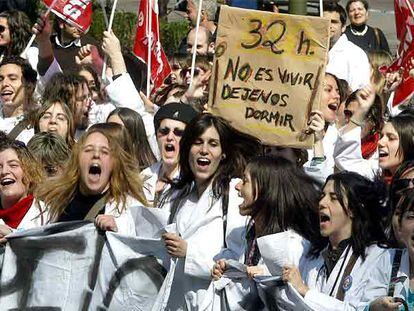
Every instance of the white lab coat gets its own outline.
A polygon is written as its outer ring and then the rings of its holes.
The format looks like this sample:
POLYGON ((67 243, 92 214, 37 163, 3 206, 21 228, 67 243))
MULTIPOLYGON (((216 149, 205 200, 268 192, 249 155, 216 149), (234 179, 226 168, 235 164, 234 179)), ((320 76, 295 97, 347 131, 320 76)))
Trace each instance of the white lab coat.
POLYGON ((345 34, 342 35, 330 50, 329 53, 329 60, 325 72, 333 74, 338 78, 346 80, 350 86, 353 92, 354 91, 370 84, 370 66, 368 58, 365 52, 359 47, 348 40, 345 34))
MULTIPOLYGON (((388 296, 388 290, 391 282, 392 266, 396 250, 394 249, 388 249, 381 257, 376 264, 372 268, 369 275, 368 281, 366 285, 364 294, 361 300, 358 310, 369 310, 368 308, 369 304, 379 297, 388 296)), ((401 259, 401 263, 396 276, 397 280, 395 283, 395 287, 393 297, 399 297, 406 300, 408 295, 409 287, 410 264, 409 257, 407 250, 404 250, 401 259)))
MULTIPOLYGON (((144 183, 144 193, 146 197, 146 199, 150 202, 154 202, 155 197, 156 193, 156 185, 159 178, 160 173, 162 165, 162 161, 159 161, 148 167, 141 172, 141 177, 144 183)), ((174 174, 173 179, 175 179, 179 177, 180 172, 181 171, 177 170, 174 174)), ((169 188, 170 190, 170 184, 166 184, 164 189, 163 192, 164 194, 169 188)))
POLYGON ((387 250, 372 244, 366 251, 367 256, 364 262, 359 256, 354 266, 350 275, 352 281, 349 289, 345 293, 343 302, 333 297, 336 297, 342 278, 346 265, 351 257, 352 248, 346 257, 346 251, 345 249, 327 280, 323 272, 324 260, 321 254, 317 259, 311 259, 307 257, 303 259, 300 265, 300 269, 303 280, 310 290, 306 294, 304 298, 305 303, 312 309, 316 311, 341 311, 356 310, 362 298, 368 279, 370 269, 377 264, 379 258, 387 250), (329 296, 337 278, 338 280, 333 291, 332 296, 329 296), (345 259, 345 263, 341 270, 341 266, 345 259))
POLYGON ((335 124, 333 123, 329 125, 322 142, 324 150, 324 154, 326 159, 321 163, 315 164, 312 160, 314 156, 314 152, 313 149, 308 149, 308 160, 303 167, 306 173, 322 184, 325 183, 328 176, 334 173, 335 162, 334 159, 334 152, 335 146, 338 136, 338 131, 335 124))
MULTIPOLYGON (((187 253, 185 258, 179 258, 175 260, 176 265, 175 269, 171 270, 165 280, 169 281, 169 275, 173 275, 171 282, 163 287, 171 288, 170 293, 161 291, 159 297, 160 305, 166 304, 165 310, 213 310, 214 290, 211 280, 211 272, 216 260, 223 258, 228 259, 239 259, 244 250, 244 242, 246 218, 240 215, 238 207, 242 200, 238 195, 234 187, 238 180, 232 180, 230 184, 229 201, 225 238, 227 249, 224 244, 223 219, 222 203, 221 198, 217 200, 213 199, 211 184, 198 200, 194 187, 192 192, 176 214, 174 221, 178 232, 187 243, 187 253)), ((163 307, 156 310, 163 310, 163 307)))
MULTIPOLYGON (((43 203, 38 201, 34 199, 31 206, 25 215, 16 229, 17 231, 23 230, 37 228, 47 224, 49 217, 48 211, 45 207, 43 203)), ((5 224, 3 220, 1 218, 0 220, 0 224, 3 225, 5 224)))
POLYGON ((343 135, 341 129, 336 143, 333 156, 335 160, 336 167, 340 170, 345 170, 355 172, 372 180, 380 173, 379 162, 379 156, 378 149, 369 159, 365 159, 362 157, 361 140, 361 127, 357 127, 344 134, 343 135))

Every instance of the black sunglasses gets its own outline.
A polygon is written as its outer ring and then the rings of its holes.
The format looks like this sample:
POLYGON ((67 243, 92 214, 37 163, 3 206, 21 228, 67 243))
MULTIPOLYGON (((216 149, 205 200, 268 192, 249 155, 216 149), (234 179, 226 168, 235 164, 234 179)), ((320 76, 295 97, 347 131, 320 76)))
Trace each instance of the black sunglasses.
POLYGON ((399 191, 404 190, 409 188, 411 183, 414 187, 414 178, 409 178, 411 179, 399 179, 394 182, 393 188, 397 191, 399 191))
POLYGON ((174 135, 178 137, 182 137, 185 130, 177 128, 171 129, 168 127, 158 128, 158 132, 161 136, 165 136, 167 135, 172 131, 174 135))

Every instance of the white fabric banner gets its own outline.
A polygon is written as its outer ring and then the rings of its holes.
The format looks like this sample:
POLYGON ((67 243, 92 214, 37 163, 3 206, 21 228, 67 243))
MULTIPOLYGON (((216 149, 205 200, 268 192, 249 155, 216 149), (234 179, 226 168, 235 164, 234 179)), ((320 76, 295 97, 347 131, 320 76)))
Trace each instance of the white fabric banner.
POLYGON ((44 227, 15 233, 9 236, 0 276, 0 305, 2 310, 25 310, 29 309, 66 310, 149 310, 154 302, 167 272, 161 263, 170 261, 165 249, 163 241, 159 238, 142 238, 128 237, 110 232, 98 232, 93 224, 82 222, 69 222, 49 225, 44 227))

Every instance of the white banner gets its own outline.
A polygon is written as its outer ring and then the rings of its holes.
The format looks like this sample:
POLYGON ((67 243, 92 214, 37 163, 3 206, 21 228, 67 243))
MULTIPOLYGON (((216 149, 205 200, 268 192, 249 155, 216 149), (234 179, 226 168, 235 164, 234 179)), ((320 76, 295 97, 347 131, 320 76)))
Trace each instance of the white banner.
POLYGON ((98 232, 93 224, 82 222, 69 222, 50 225, 40 228, 15 233, 11 235, 5 251, 3 264, 0 277, 0 305, 2 310, 25 310, 34 308, 38 309, 57 310, 148 310, 153 304, 167 272, 161 263, 171 261, 166 253, 163 241, 158 238, 133 238, 110 232, 106 233, 98 232))

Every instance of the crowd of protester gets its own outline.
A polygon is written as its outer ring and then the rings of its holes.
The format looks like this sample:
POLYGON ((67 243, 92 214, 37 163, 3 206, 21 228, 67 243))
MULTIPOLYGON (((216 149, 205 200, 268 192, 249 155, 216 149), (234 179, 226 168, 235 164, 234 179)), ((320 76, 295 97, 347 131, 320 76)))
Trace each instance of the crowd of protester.
POLYGON ((345 9, 335 1, 324 1, 323 16, 331 20, 329 55, 319 109, 310 113, 308 131, 314 135, 314 146, 309 150, 261 145, 257 138, 237 131, 225 120, 207 112, 207 106, 219 7, 216 0, 203 0, 197 41, 195 45, 198 0, 187 0, 184 9, 192 27, 178 49, 169 59, 172 71, 162 86, 150 94, 145 94, 146 67, 138 61, 128 64, 115 33, 105 31, 100 46, 83 38, 84 34, 61 19, 41 16, 33 27, 24 12, 13 10, 0 13, 0 248, 7 245, 7 236, 14 231, 35 228, 57 222, 84 220, 93 221, 99 229, 132 236, 140 235, 130 211, 133 206, 164 209, 169 212, 169 224, 175 224, 178 231, 165 233, 162 237, 168 254, 177 261, 166 310, 297 310, 296 301, 287 294, 289 289, 294 291, 311 310, 414 310, 414 143, 414 112, 409 101, 395 108, 391 105, 393 93, 401 82, 400 72, 383 75, 378 68, 394 60, 382 30, 368 25, 368 2, 364 0, 349 0, 345 9), (281 281, 273 290, 273 299, 263 298, 269 293, 254 282, 257 277, 271 275, 273 270, 263 259, 258 242, 263 237, 276 238, 287 231, 304 245, 300 262, 295 265, 285 265, 279 273, 281 281), (229 284, 225 295, 213 285, 227 276, 230 259, 247 265, 245 280, 229 284), (20 56, 32 32, 38 36, 23 60, 20 56), (101 73, 104 56, 108 60, 107 78, 102 82, 101 73), (197 57, 191 82, 191 55, 195 50, 197 57))

